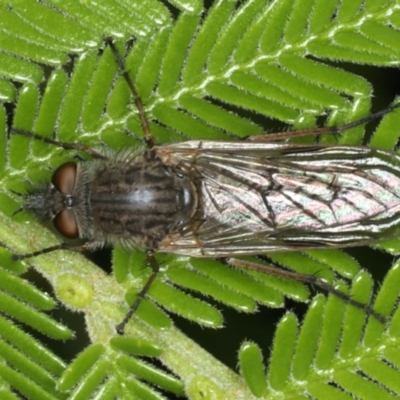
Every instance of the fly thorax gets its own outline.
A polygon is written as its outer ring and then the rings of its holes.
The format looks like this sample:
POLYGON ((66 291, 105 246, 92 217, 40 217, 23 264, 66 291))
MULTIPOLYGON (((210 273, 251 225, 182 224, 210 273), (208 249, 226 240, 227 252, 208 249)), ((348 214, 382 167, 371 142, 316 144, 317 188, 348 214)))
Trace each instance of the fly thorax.
POLYGON ((194 213, 197 203, 196 192, 192 183, 189 178, 166 166, 162 162, 155 160, 149 160, 142 157, 131 160, 113 160, 97 165, 91 185, 90 205, 92 212, 94 230, 98 237, 111 244, 118 244, 128 248, 137 247, 156 248, 158 243, 169 233, 178 229, 186 223, 194 213))

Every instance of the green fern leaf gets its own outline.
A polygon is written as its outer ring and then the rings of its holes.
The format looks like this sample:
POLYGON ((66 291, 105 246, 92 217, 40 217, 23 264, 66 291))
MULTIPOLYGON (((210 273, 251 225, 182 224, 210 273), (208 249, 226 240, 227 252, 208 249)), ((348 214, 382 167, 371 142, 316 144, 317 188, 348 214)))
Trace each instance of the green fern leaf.
MULTIPOLYGON (((365 326, 365 313, 341 305, 337 298, 331 297, 327 300, 321 296, 316 296, 300 328, 294 313, 288 313, 280 322, 276 331, 268 374, 265 378, 259 350, 255 344, 243 344, 239 355, 241 371, 254 396, 268 398, 312 397, 327 399, 336 396, 340 398, 397 398, 399 394, 398 375, 399 359, 387 355, 397 352, 398 342, 397 330, 398 326, 398 309, 388 324, 387 330, 379 323, 371 318, 365 326)), ((398 280, 400 276, 395 267, 379 292, 378 297, 385 297, 385 306, 391 309, 396 306, 396 299, 398 295, 398 280), (393 301, 388 301, 391 296, 393 301)), ((357 279, 355 286, 363 286, 362 279, 357 279)))

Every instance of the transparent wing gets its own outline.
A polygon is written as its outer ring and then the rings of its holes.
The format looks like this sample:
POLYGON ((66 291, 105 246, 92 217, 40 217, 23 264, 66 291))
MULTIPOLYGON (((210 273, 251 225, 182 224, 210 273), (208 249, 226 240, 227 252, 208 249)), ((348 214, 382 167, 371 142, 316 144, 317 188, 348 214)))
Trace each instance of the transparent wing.
POLYGON ((259 254, 265 252, 299 250, 307 248, 352 246, 397 236, 400 216, 400 157, 394 153, 363 147, 339 146, 312 146, 264 143, 201 141, 191 141, 156 148, 157 153, 164 162, 187 173, 191 173, 198 184, 200 196, 200 211, 185 231, 170 234, 160 245, 160 251, 203 257, 259 254))

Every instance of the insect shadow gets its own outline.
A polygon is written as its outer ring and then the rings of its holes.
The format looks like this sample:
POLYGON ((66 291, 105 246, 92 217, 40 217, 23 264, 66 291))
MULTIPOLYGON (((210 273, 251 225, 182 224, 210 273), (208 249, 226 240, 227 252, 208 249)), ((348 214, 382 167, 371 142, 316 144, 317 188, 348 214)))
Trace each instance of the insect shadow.
POLYGON ((128 250, 139 249, 145 252, 152 272, 124 318, 115 328, 122 335, 126 325, 139 306, 155 279, 160 266, 155 256, 157 252, 205 258, 224 258, 228 264, 296 280, 322 288, 384 323, 386 318, 367 305, 360 303, 316 276, 294 272, 238 258, 242 256, 323 248, 337 248, 363 245, 398 236, 399 230, 392 227, 400 223, 400 158, 393 152, 359 146, 287 144, 281 140, 306 135, 335 135, 384 115, 400 107, 400 102, 361 119, 338 127, 326 127, 260 135, 241 141, 192 140, 180 143, 157 145, 152 137, 144 106, 113 42, 110 38, 107 43, 112 49, 119 68, 129 87, 138 111, 147 149, 137 148, 125 149, 110 156, 80 143, 64 143, 13 127, 11 133, 27 136, 69 150, 81 151, 92 157, 91 161, 66 162, 56 169, 49 184, 22 196, 24 203, 19 211, 30 210, 43 222, 51 221, 64 239, 81 239, 79 245, 64 241, 57 245, 27 254, 14 254, 14 260, 21 260, 63 249, 78 251, 94 250, 104 246, 120 246, 128 250))

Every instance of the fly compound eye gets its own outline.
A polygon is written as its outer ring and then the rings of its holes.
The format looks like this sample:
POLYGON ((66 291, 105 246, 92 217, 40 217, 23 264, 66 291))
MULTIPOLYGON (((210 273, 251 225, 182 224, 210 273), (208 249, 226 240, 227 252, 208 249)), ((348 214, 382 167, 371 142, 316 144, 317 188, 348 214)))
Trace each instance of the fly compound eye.
POLYGON ((79 231, 74 211, 71 209, 63 209, 54 217, 53 223, 58 232, 68 239, 75 239, 79 237, 79 231))
POLYGON ((54 186, 60 193, 68 195, 68 194, 72 194, 75 186, 76 177, 77 169, 77 164, 73 162, 68 162, 63 164, 58 168, 56 170, 53 174, 52 178, 52 182, 54 186))

